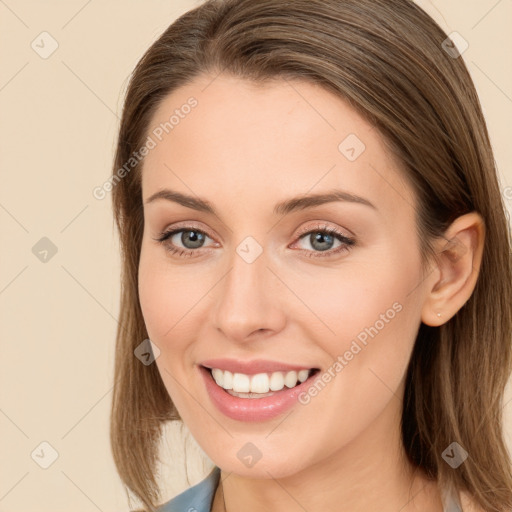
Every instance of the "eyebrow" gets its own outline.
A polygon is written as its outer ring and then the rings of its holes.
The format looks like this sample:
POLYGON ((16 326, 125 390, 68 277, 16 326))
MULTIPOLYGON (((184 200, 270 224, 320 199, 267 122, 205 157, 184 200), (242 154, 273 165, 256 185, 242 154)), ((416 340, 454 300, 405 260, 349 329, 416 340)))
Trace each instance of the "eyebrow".
MULTIPOLYGON (((273 211, 274 214, 283 216, 292 212, 298 211, 332 202, 347 202, 365 205, 377 211, 377 208, 369 200, 342 190, 332 190, 322 193, 303 195, 291 198, 276 204, 273 211)), ((151 203, 159 199, 163 199, 169 201, 174 202, 186 207, 218 216, 216 210, 210 202, 201 198, 191 196, 167 189, 163 189, 153 194, 146 200, 145 204, 151 203)))

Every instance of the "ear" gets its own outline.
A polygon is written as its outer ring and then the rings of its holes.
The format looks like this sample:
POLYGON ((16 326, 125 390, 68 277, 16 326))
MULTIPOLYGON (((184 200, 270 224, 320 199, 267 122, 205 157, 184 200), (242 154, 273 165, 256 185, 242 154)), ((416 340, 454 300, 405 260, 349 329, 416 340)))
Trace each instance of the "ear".
POLYGON ((448 321, 469 299, 475 287, 480 269, 483 251, 485 235, 485 226, 482 218, 477 212, 471 212, 456 219, 446 231, 443 237, 436 241, 436 260, 432 271, 426 281, 426 295, 422 310, 422 322, 430 326, 438 326, 448 321))

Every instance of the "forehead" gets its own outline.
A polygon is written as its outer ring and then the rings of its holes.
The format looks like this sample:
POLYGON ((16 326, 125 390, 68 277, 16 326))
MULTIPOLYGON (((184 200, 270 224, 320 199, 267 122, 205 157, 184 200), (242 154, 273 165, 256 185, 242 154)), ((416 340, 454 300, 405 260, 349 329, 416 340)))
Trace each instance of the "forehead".
POLYGON ((369 198, 374 203, 397 210, 399 197, 404 208, 414 203, 412 191, 405 181, 398 161, 390 155, 377 129, 367 122, 341 98, 319 86, 308 82, 279 79, 263 83, 257 83, 222 74, 218 76, 202 75, 187 85, 179 88, 165 98, 153 116, 147 133, 155 145, 144 158, 142 180, 144 198, 164 187, 203 197, 233 200, 246 204, 253 201, 261 206, 261 198, 281 199, 291 195, 322 191, 331 188, 342 188, 369 198))

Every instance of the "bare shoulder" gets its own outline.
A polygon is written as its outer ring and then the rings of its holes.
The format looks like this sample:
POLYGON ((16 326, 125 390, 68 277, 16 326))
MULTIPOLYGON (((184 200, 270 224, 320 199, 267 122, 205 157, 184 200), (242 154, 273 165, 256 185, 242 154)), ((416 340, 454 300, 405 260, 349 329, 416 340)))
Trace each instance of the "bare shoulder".
POLYGON ((460 500, 462 507, 462 512, 485 512, 484 509, 477 505, 473 498, 465 491, 459 491, 460 500))

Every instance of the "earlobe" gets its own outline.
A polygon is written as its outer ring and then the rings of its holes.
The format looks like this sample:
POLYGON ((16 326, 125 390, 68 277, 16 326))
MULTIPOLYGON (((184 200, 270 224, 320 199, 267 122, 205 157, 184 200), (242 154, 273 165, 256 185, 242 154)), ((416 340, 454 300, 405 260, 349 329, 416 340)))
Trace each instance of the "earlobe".
POLYGON ((436 251, 435 272, 431 273, 432 279, 426 279, 426 295, 422 311, 422 322, 431 326, 438 326, 449 321, 469 299, 475 288, 481 265, 485 236, 485 229, 482 217, 477 212, 471 212, 456 219, 446 231, 444 237, 436 242, 436 251))

